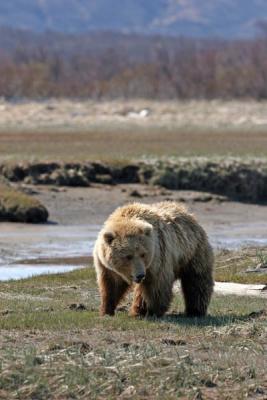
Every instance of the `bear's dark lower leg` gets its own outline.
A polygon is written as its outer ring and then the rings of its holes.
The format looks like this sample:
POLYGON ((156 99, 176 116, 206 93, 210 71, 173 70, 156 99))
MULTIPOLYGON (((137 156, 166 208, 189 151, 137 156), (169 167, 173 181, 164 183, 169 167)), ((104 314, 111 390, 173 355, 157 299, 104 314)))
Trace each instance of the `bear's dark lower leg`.
POLYGON ((168 310, 173 297, 172 290, 172 284, 167 284, 167 283, 161 288, 156 288, 152 287, 147 290, 145 294, 145 297, 147 305, 147 311, 146 316, 157 317, 162 317, 168 310))
POLYGON ((186 266, 183 270, 181 274, 181 281, 182 289, 184 297, 185 305, 185 311, 187 316, 196 317, 206 316, 208 306, 210 302, 211 297, 213 290, 213 285, 212 268, 205 268, 204 271, 198 271, 194 266, 193 261, 191 264, 186 266))
POLYGON ((101 299, 100 315, 111 315, 111 316, 115 314, 115 309, 126 293, 129 287, 130 286, 119 277, 115 276, 113 272, 106 269, 102 271, 99 280, 99 287, 101 299))
POLYGON ((140 285, 137 285, 134 291, 134 295, 133 302, 131 308, 130 315, 133 316, 145 316, 147 312, 147 306, 143 296, 143 291, 140 285))

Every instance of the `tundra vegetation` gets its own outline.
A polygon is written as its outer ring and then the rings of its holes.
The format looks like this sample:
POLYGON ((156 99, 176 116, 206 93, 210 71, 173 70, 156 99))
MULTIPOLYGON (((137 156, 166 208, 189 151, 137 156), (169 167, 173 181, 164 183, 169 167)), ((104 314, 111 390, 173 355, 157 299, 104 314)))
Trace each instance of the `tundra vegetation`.
POLYGON ((7 221, 15 222, 36 223, 43 223, 47 221, 49 215, 47 210, 44 205, 41 204, 40 201, 26 194, 21 191, 17 190, 9 185, 4 180, 0 180, 0 222, 7 221))
POLYGON ((267 394, 266 367, 266 299, 231 296, 213 296, 208 317, 197 319, 184 317, 181 313, 183 309, 182 296, 177 293, 167 315, 161 320, 130 318, 127 314, 130 298, 125 299, 115 317, 98 317, 99 298, 93 268, 85 268, 68 273, 35 277, 20 281, 4 282, 0 284, 1 306, 0 326, 1 330, 0 352, 1 358, 0 396, 4 399, 60 399, 64 398, 81 399, 128 399, 174 399, 178 397, 190 399, 265 399, 267 394))

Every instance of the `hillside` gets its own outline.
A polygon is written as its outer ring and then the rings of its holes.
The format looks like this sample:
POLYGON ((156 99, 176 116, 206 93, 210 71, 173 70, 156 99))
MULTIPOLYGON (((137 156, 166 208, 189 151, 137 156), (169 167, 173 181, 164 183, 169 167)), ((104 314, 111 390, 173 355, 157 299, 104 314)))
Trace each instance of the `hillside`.
POLYGON ((133 32, 162 33, 208 37, 212 36, 233 37, 246 37, 255 35, 257 22, 267 17, 267 2, 263 0, 205 0, 201 1, 195 0, 125 0, 121 2, 113 0, 13 0, 9 2, 0 2, 0 26, 7 26, 38 31, 53 30, 64 32, 81 32, 89 30, 111 30, 133 32))

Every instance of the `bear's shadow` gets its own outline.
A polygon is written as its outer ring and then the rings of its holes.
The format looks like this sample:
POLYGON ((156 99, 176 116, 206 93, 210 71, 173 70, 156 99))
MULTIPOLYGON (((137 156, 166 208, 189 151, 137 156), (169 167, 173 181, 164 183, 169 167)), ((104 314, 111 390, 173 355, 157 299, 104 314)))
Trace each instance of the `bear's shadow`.
POLYGON ((234 323, 247 322, 259 316, 260 316, 261 312, 252 313, 240 316, 235 314, 218 315, 214 316, 210 315, 203 317, 188 317, 182 313, 173 313, 167 314, 160 318, 156 318, 150 317, 146 320, 157 321, 163 323, 169 323, 177 325, 192 326, 223 326, 230 325, 234 323), (258 313, 260 315, 254 315, 258 313))

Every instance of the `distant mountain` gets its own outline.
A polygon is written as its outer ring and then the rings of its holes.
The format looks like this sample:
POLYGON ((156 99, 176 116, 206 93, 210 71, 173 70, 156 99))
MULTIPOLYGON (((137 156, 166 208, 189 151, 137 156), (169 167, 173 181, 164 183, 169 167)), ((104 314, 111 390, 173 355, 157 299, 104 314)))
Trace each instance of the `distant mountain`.
POLYGON ((246 37, 253 36, 256 31, 257 21, 267 19, 267 0, 261 0, 12 0, 6 1, 2 0, 0 4, 0 26, 4 26, 37 31, 51 30, 68 33, 81 32, 92 30, 110 30, 126 32, 157 33, 204 37, 219 36, 227 38, 246 37))

